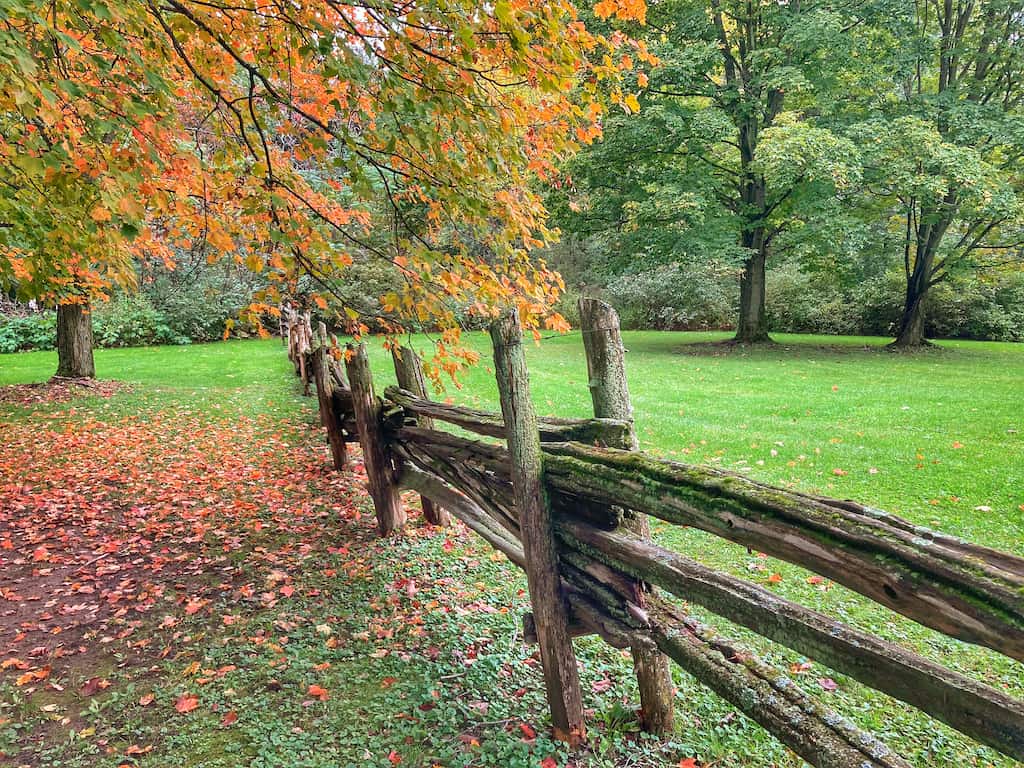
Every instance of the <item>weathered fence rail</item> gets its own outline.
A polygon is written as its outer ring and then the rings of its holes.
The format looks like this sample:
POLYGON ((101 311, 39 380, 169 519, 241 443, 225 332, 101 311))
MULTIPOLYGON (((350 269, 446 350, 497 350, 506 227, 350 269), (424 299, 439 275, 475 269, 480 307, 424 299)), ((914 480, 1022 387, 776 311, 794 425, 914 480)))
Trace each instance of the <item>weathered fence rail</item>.
POLYGON ((640 690, 642 723, 654 733, 672 728, 672 696, 666 656, 722 696, 814 766, 896 768, 906 761, 794 684, 785 673, 762 662, 653 592, 655 586, 899 699, 1002 753, 1024 761, 1024 702, 908 650, 781 597, 750 582, 718 572, 650 540, 644 515, 692 528, 808 568, 942 634, 986 647, 1017 661, 1024 660, 1024 559, 930 531, 866 506, 775 488, 732 473, 657 459, 637 451, 616 315, 606 304, 584 298, 581 309, 595 419, 538 419, 533 413, 517 318, 506 314, 492 329, 502 414, 429 401, 416 354, 405 347, 393 353, 398 386, 376 396, 365 352, 360 345, 341 351, 322 326, 314 337, 307 315, 286 314, 289 353, 306 385, 315 382, 335 466, 345 467, 345 443, 359 440, 382 535, 405 523, 399 489, 419 492, 428 523, 445 524, 451 514, 526 571, 533 612, 524 618, 524 637, 539 644, 555 734, 572 742, 586 732, 571 637, 595 633, 616 647, 631 647, 640 690), (440 422, 489 439, 439 430, 440 422), (337 360, 346 357, 347 378, 337 360))

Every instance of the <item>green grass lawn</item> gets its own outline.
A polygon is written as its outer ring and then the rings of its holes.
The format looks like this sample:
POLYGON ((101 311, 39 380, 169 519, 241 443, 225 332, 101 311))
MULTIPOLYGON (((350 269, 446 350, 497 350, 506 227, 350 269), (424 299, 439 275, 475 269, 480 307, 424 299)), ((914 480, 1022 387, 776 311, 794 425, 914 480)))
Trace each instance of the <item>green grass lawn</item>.
MULTIPOLYGON (((868 503, 925 525, 1024 556, 1024 345, 944 341, 935 349, 912 355, 886 352, 883 340, 777 335, 778 346, 748 350, 701 344, 724 334, 625 333, 629 378, 643 449, 680 461, 710 463, 776 484, 868 503)), ((78 408, 119 417, 137 412, 182 412, 212 419, 261 413, 309 423, 314 417, 311 402, 300 398, 278 341, 250 341, 176 348, 97 351, 98 375, 134 383, 132 391, 107 400, 85 399, 78 408)), ((728 717, 729 707, 679 673, 680 734, 667 748, 633 741, 627 704, 636 701, 624 659, 591 640, 580 645, 587 686, 605 674, 618 682, 611 692, 587 694, 598 734, 594 753, 576 758, 577 766, 674 764, 689 754, 716 766, 786 766, 798 764, 754 726, 728 717)), ((1023 698, 1024 674, 1020 665, 921 628, 837 586, 808 584, 806 572, 695 532, 657 524, 656 536, 676 549, 912 648, 1023 698)), ((1012 766, 1016 763, 970 743, 950 730, 817 665, 798 681, 922 766, 1012 766), (816 680, 834 676, 839 690, 823 693, 816 680)), ((497 649, 461 680, 477 699, 491 701, 491 711, 476 718, 490 723, 540 706, 537 697, 510 704, 502 664, 521 662, 525 655, 508 645, 515 617, 484 612, 463 620, 459 628, 437 625, 438 642, 460 643, 458 637, 490 636, 497 649)), ((588 416, 590 406, 582 346, 578 334, 568 334, 528 348, 534 398, 542 414, 588 416)), ((457 593, 478 578, 493 605, 512 600, 521 611, 520 580, 506 581, 504 566, 475 558, 471 577, 461 572, 466 562, 448 564, 437 539, 377 550, 379 574, 355 591, 329 592, 336 601, 363 600, 429 550, 457 593)), ((336 729, 345 717, 363 718, 375 746, 392 712, 408 712, 421 691, 431 689, 431 667, 411 663, 407 688, 392 696, 366 695, 362 681, 381 661, 365 660, 367 667, 350 681, 352 701, 332 700, 328 719, 336 729)), ((521 735, 504 724, 472 732, 485 743, 435 760, 442 765, 537 765, 539 751, 521 752, 521 735)), ((482 362, 443 394, 458 403, 495 409, 496 397, 485 334, 471 334, 467 342, 483 354, 482 362)), ((56 366, 52 353, 0 356, 0 385, 44 380, 56 366)), ((326 750, 323 765, 389 765, 376 750, 367 757, 348 752, 361 736, 349 726, 326 750)), ((173 745, 194 744, 205 755, 228 738, 222 730, 188 726, 173 745)), ((788 667, 800 657, 715 620, 777 664, 788 667)), ((433 739, 458 741, 473 720, 472 711, 435 721, 433 739)), ((31 408, 0 407, 0 419, 16 425, 51 410, 67 411, 66 403, 31 408)), ((379 387, 394 381, 386 354, 375 344, 371 351, 379 387)), ((140 765, 241 765, 240 758, 176 763, 152 755, 140 765)), ((429 765, 430 749, 410 750, 404 765, 429 765)), ((264 747, 279 736, 270 727, 249 737, 264 747)), ((70 764, 71 748, 53 753, 56 764, 70 764)), ((405 738, 419 743, 428 738, 410 725, 405 738)), ((267 709, 265 698, 250 692, 253 705, 267 709)), ((352 611, 352 604, 338 604, 336 612, 352 611)))

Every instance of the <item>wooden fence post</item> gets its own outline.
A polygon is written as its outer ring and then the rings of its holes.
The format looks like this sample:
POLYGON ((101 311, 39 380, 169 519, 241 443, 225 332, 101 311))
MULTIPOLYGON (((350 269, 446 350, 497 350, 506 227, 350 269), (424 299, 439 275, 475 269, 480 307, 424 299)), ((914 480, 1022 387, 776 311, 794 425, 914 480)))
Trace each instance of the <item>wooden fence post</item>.
POLYGON ((547 697, 552 717, 555 737, 573 743, 581 741, 585 735, 580 685, 576 660, 567 622, 568 609, 561 588, 558 558, 550 509, 543 481, 543 470, 536 413, 531 399, 518 313, 512 309, 491 325, 496 375, 506 430, 514 496, 526 561, 526 574, 539 643, 547 697))
MULTIPOLYGON (((411 348, 400 346, 392 347, 392 355, 398 386, 424 399, 428 398, 424 375, 420 358, 411 348)), ((450 525, 450 517, 447 512, 425 496, 421 495, 421 506, 425 520, 432 525, 446 526, 450 525)), ((418 426, 429 429, 433 429, 433 420, 424 416, 419 416, 417 420, 418 426)))
POLYGON ((312 333, 310 312, 307 311, 301 314, 299 321, 300 331, 300 346, 299 351, 300 375, 303 386, 303 392, 304 396, 311 396, 310 385, 309 359, 312 352, 312 333))
POLYGON ((325 428, 335 470, 343 470, 347 464, 347 451, 340 416, 335 407, 333 395, 334 386, 332 380, 330 366, 332 359, 329 352, 328 336, 325 324, 322 322, 318 324, 317 345, 314 354, 314 374, 322 424, 325 428))
MULTIPOLYGON (((620 419, 633 424, 633 414, 625 369, 625 349, 622 342, 618 315, 610 305, 597 299, 581 296, 579 303, 581 326, 588 370, 588 386, 591 393, 595 417, 620 419)), ((637 645, 632 648, 634 667, 640 693, 643 728, 650 733, 667 734, 672 732, 674 725, 673 688, 669 659, 654 649, 637 645)), ((649 523, 645 515, 627 519, 626 527, 641 538, 650 539, 649 523)), ((611 446, 636 451, 639 446, 635 430, 631 428, 623 445, 611 446)))
POLYGON ((373 390, 372 376, 365 344, 348 345, 349 358, 346 364, 352 395, 353 408, 368 481, 369 491, 374 504, 380 536, 385 536, 404 525, 406 521, 406 514, 401 502, 392 464, 386 452, 380 417, 382 407, 373 390))

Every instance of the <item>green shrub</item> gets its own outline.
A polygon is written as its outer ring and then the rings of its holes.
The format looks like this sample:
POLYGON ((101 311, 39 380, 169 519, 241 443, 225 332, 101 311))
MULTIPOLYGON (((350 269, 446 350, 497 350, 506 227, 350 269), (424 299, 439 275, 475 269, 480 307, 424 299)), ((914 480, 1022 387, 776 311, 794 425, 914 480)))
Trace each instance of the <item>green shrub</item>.
POLYGON ((32 350, 49 350, 56 347, 56 312, 50 311, 33 313, 23 316, 0 316, 0 353, 8 353, 32 350))
POLYGON ((827 276, 799 271, 797 265, 790 263, 770 270, 767 275, 766 309, 771 330, 778 332, 828 334, 855 334, 860 332, 863 316, 859 302, 836 286, 829 283, 827 276))
POLYGON ((147 297, 142 295, 120 296, 94 310, 93 328, 96 345, 102 347, 123 347, 189 343, 189 337, 176 332, 170 327, 164 314, 155 309, 147 297))
POLYGON ((734 323, 738 296, 737 282, 734 270, 714 264, 675 263, 621 276, 609 282, 603 295, 619 312, 623 327, 629 329, 682 330, 702 330, 729 327, 734 323))

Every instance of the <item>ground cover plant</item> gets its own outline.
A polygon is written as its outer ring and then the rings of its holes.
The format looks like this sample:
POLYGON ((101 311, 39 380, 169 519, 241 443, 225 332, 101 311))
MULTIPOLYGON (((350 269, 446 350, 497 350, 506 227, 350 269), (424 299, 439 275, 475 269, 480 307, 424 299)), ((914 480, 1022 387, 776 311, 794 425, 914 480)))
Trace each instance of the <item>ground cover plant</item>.
MULTIPOLYGON (((637 735, 629 660, 598 642, 580 641, 592 731, 591 749, 571 756, 546 740, 537 657, 519 639, 517 625, 526 606, 520 574, 463 531, 413 526, 395 540, 378 542, 360 474, 330 473, 312 401, 300 397, 280 345, 274 340, 97 353, 99 374, 127 384, 50 403, 37 388, 19 388, 0 402, 0 532, 3 684, 0 693, 0 750, 14 765, 545 765, 796 766, 800 762, 686 676, 677 673, 680 730, 662 745, 637 735)), ((782 337, 779 348, 748 350, 694 343, 721 339, 716 335, 627 333, 633 399, 643 448, 682 460, 712 462, 775 483, 871 503, 925 525, 1018 553, 1024 552, 1023 441, 1018 389, 1024 377, 1024 351, 1014 345, 957 343, 915 356, 895 355, 875 348, 882 340, 782 337)), ((1024 691, 1019 666, 923 630, 798 569, 691 532, 661 537, 696 557, 903 643, 1020 697, 1024 691)), ((1014 764, 818 665, 747 639, 860 725, 871 728, 919 765, 1008 766, 1014 764)), ((585 416, 589 408, 581 343, 571 335, 551 338, 529 351, 534 395, 541 413, 585 416)), ((53 369, 51 353, 0 356, 0 386, 40 381, 53 369)), ((457 402, 494 408, 494 383, 485 361, 448 395, 457 402)), ((386 355, 377 348, 373 362, 381 387, 392 380, 386 355)), ((484 337, 469 340, 485 353, 484 337)))

